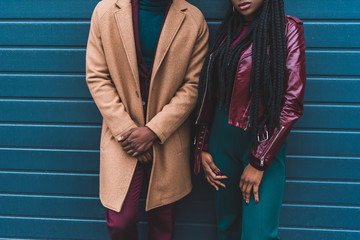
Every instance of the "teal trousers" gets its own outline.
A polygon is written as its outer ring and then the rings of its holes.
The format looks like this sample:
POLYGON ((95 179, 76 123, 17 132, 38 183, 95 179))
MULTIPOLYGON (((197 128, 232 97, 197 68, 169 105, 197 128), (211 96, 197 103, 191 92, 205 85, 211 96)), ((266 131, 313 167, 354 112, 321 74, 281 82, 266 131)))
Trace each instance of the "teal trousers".
POLYGON ((252 145, 252 139, 251 132, 246 132, 241 129, 228 124, 228 112, 216 109, 214 119, 210 133, 209 150, 216 164, 224 175, 230 177, 222 182, 226 184, 226 189, 222 188, 218 191, 214 190, 217 225, 217 234, 219 240, 267 240, 281 239, 278 236, 278 229, 280 212, 283 196, 285 181, 285 166, 286 144, 284 144, 264 172, 259 191, 259 202, 257 205, 252 194, 249 205, 244 203, 239 185, 241 175, 244 169, 249 163, 249 152, 252 145))

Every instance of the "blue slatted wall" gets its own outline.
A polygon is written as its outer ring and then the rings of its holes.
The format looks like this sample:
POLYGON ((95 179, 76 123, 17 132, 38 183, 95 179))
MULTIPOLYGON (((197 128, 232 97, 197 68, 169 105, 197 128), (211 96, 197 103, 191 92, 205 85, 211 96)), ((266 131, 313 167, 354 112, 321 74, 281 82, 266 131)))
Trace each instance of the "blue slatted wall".
MULTIPOLYGON (((108 239, 104 218, 104 211, 98 199, 98 169, 100 126, 102 119, 85 85, 85 49, 91 13, 98 0, 0 0, 0 239, 108 239)), ((355 240, 360 239, 360 124, 360 2, 356 0, 286 0, 287 13, 304 19, 307 47, 308 78, 305 113, 302 119, 297 123, 288 140, 287 178, 286 189, 281 217, 281 236, 286 240, 355 240)), ((180 203, 178 208, 176 240, 215 240, 213 204, 210 189, 202 178, 194 178, 194 192, 180 203)), ((227 6, 224 0, 191 0, 204 12, 213 35, 227 6)), ((146 216, 143 212, 141 216, 140 230, 141 238, 145 240, 146 216)))

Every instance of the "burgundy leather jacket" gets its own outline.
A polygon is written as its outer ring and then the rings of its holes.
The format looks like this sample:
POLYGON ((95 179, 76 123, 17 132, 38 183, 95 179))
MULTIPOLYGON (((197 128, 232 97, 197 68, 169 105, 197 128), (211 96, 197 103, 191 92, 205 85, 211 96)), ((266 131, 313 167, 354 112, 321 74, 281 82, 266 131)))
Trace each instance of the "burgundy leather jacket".
MULTIPOLYGON (((283 105, 280 116, 280 129, 275 129, 270 139, 265 125, 263 132, 258 135, 258 147, 256 153, 253 146, 251 150, 250 164, 258 170, 264 170, 276 154, 284 142, 290 131, 293 125, 303 113, 303 101, 306 78, 305 53, 305 42, 304 37, 303 22, 297 18, 290 16, 286 16, 286 37, 287 43, 286 82, 284 86, 283 105)), ((250 80, 252 64, 252 44, 248 49, 244 51, 239 61, 236 74, 229 111, 229 124, 241 128, 245 130, 249 130, 249 115, 251 95, 250 94, 250 80)), ((208 94, 206 91, 202 103, 196 122, 197 130, 195 142, 195 162, 194 171, 196 175, 200 172, 201 158, 201 152, 208 150, 209 127, 210 127, 214 112, 214 100, 208 99, 208 94)), ((263 107, 260 106, 259 120, 264 117, 263 107)))

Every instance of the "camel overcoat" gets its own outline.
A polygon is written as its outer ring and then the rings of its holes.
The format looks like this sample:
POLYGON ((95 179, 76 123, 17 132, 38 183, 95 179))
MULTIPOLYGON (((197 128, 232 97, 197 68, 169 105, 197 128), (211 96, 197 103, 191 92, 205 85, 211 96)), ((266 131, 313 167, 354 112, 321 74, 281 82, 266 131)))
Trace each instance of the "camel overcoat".
POLYGON ((196 104, 198 79, 208 47, 208 28, 202 13, 195 7, 183 0, 174 0, 170 8, 160 36, 154 62, 149 93, 147 116, 144 115, 140 90, 139 78, 132 19, 132 9, 130 0, 102 0, 96 7, 92 16, 86 55, 86 81, 97 106, 103 117, 103 122, 100 147, 100 200, 106 208, 119 212, 125 199, 137 162, 135 158, 130 157, 122 148, 117 139, 127 131, 138 126, 147 126, 157 135, 159 140, 153 145, 153 162, 146 203, 146 211, 175 202, 189 193, 192 189, 190 170, 190 129, 191 125, 189 117, 196 104))

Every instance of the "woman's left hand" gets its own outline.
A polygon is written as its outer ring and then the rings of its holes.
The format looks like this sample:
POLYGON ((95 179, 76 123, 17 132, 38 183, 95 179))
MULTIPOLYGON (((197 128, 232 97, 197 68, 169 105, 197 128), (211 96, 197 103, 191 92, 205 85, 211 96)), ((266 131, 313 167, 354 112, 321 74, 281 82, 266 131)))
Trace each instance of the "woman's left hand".
POLYGON ((252 166, 249 163, 244 170, 241 177, 240 183, 239 185, 242 192, 243 198, 245 203, 249 205, 251 194, 251 192, 253 192, 256 204, 257 203, 259 203, 259 188, 263 175, 264 171, 261 171, 256 169, 252 166))

